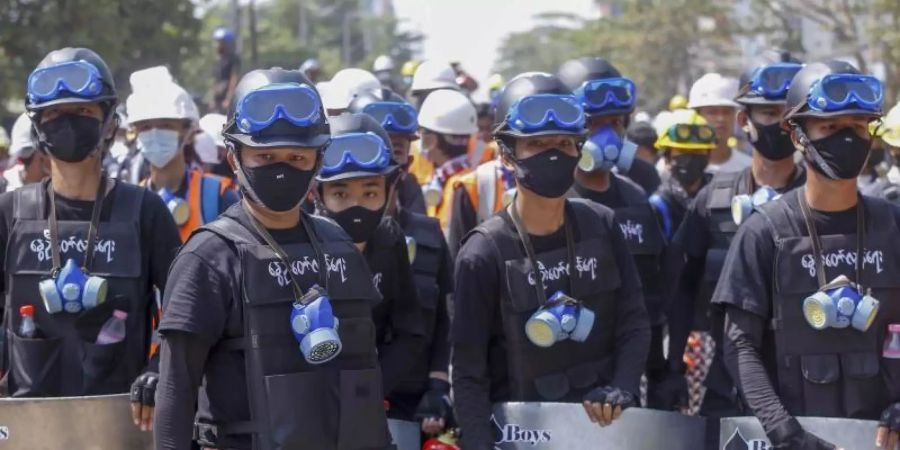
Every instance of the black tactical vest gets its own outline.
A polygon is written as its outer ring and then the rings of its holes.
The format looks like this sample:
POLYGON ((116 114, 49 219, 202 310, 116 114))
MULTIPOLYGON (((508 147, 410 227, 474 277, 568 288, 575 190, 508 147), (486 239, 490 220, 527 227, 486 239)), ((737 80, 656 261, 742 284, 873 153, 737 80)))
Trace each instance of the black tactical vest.
MULTIPOLYGON (((880 311, 868 331, 864 333, 852 328, 815 330, 804 319, 802 304, 805 298, 819 289, 810 237, 802 221, 795 220, 801 211, 791 210, 786 201, 772 202, 759 209, 766 218, 775 239, 776 253, 773 269, 773 319, 771 325, 774 334, 776 386, 782 402, 792 415, 876 419, 890 402, 900 380, 900 361, 883 358, 881 353, 888 324, 900 322, 900 248, 896 244, 898 233, 892 207, 882 200, 863 196, 866 232, 863 254, 862 287, 872 289, 871 295, 880 301, 880 311)), ((857 237, 853 235, 821 235, 826 276, 829 281, 842 274, 855 281, 857 237)), ((802 195, 802 189, 788 194, 793 196, 802 195)))
MULTIPOLYGON (((662 255, 665 248, 665 238, 657 216, 644 195, 636 189, 634 191, 620 187, 624 202, 627 206, 614 209, 617 225, 635 262, 636 267, 642 283, 642 290, 644 299, 648 312, 651 324, 660 324, 663 320, 661 311, 662 255)), ((631 183, 625 180, 619 180, 620 184, 631 183)))
MULTIPOLYGON (((74 314, 63 312, 51 315, 45 309, 39 291, 39 282, 49 277, 52 264, 48 216, 49 208, 46 204, 47 182, 22 187, 14 193, 14 210, 5 259, 7 283, 4 324, 8 348, 6 360, 10 395, 17 397, 50 397, 107 394, 128 392, 131 384, 146 366, 151 338, 151 317, 155 307, 147 274, 142 273, 143 258, 140 242, 140 211, 145 189, 118 182, 111 194, 113 198, 109 221, 100 221, 91 275, 107 278, 108 286, 106 301, 93 309, 74 314), (117 344, 100 345, 95 343, 100 330, 116 309, 128 312, 126 338, 117 344), (21 319, 18 312, 22 305, 34 305, 36 323, 47 339, 26 339, 18 336, 21 319)), ((89 221, 58 221, 61 262, 73 257, 79 265, 84 264, 89 221)))
POLYGON ((334 312, 339 321, 338 331, 343 347, 339 356, 326 364, 312 365, 306 362, 291 331, 290 316, 294 296, 287 270, 291 270, 304 290, 315 284, 323 285, 325 275, 311 244, 293 244, 282 247, 292 262, 287 268, 270 248, 234 219, 224 216, 200 228, 213 232, 235 245, 241 262, 242 313, 244 336, 221 341, 213 351, 239 351, 244 356, 251 421, 219 424, 214 428, 199 428, 198 440, 203 444, 217 438, 221 443, 223 435, 252 434, 255 450, 296 449, 334 450, 381 449, 389 445, 376 350, 372 309, 381 298, 371 282, 372 277, 363 257, 338 227, 325 219, 304 215, 321 245, 328 277, 327 288, 334 312), (214 430, 213 436, 203 435, 214 430))
MULTIPOLYGON (((416 254, 412 266, 419 301, 421 308, 425 338, 425 349, 431 349, 433 345, 435 328, 438 314, 439 294, 438 278, 442 262, 445 257, 444 250, 443 236, 438 220, 424 215, 402 210, 398 214, 398 221, 407 236, 413 237, 416 244, 416 254)), ((410 374, 395 390, 398 392, 415 394, 423 393, 427 390, 430 354, 427 350, 425 354, 416 360, 410 374)))
POLYGON ((614 357, 616 303, 615 292, 621 285, 620 272, 611 246, 610 235, 619 231, 602 226, 612 213, 610 209, 587 200, 567 199, 566 220, 575 220, 575 267, 569 267, 566 246, 536 255, 540 268, 533 272, 521 240, 502 216, 495 216, 475 228, 472 232, 484 234, 495 244, 500 256, 500 311, 502 320, 509 380, 509 401, 546 401, 579 402, 591 388, 610 383, 614 370, 614 357), (588 339, 584 342, 565 340, 547 348, 539 347, 530 342, 525 333, 525 325, 530 316, 548 299, 538 299, 534 287, 539 277, 543 280, 548 297, 558 290, 580 301, 595 313, 596 319, 588 339), (569 292, 569 276, 573 277, 574 292, 569 292))
POLYGON ((748 168, 739 172, 717 172, 713 177, 708 186, 709 194, 706 207, 709 212, 709 231, 710 241, 706 254, 704 270, 698 295, 694 299, 695 305, 694 309, 693 330, 710 330, 708 311, 710 301, 721 273, 730 244, 738 228, 733 219, 731 211, 731 203, 734 196, 744 194, 751 194, 752 187, 748 184, 752 178, 751 172, 748 168))

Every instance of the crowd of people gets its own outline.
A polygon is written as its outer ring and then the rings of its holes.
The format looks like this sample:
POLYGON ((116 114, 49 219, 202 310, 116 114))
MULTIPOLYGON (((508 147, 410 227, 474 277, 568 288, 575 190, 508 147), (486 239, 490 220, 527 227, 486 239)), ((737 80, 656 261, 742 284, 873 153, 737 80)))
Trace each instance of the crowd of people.
POLYGON ((427 448, 493 449, 492 405, 505 402, 580 403, 592 423, 609 426, 628 408, 649 408, 707 417, 706 449, 719 448, 719 418, 755 415, 777 449, 833 449, 837 446, 803 429, 796 416, 845 417, 880 421, 874 440, 879 448, 900 449, 900 251, 900 104, 886 113, 883 82, 843 61, 803 62, 786 53, 768 53, 737 79, 708 72, 654 118, 636 111, 638 88, 611 62, 595 55, 569 60, 554 73, 533 72, 488 80, 490 102, 472 102, 478 83, 457 64, 436 60, 404 65, 399 75, 391 57, 378 57, 371 71, 347 67, 325 81, 318 61, 308 59, 299 69, 263 68, 241 72, 232 33, 223 28, 214 33, 221 57, 205 115, 164 66, 131 73, 127 98, 100 55, 87 48, 63 48, 49 53, 28 76, 25 109, 13 127, 0 211, 5 334, 0 389, 8 397, 75 397, 129 392, 135 427, 154 434, 157 449, 393 449, 386 418, 417 423, 427 448))

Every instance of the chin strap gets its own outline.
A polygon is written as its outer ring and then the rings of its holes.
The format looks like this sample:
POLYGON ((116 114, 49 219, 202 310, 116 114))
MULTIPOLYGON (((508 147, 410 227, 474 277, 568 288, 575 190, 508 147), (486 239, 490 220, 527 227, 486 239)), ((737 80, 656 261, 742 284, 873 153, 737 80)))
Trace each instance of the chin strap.
POLYGON ((825 161, 800 126, 796 122, 790 121, 790 125, 792 129, 797 135, 799 141, 809 155, 811 156, 812 160, 827 177, 833 180, 841 179, 825 161))

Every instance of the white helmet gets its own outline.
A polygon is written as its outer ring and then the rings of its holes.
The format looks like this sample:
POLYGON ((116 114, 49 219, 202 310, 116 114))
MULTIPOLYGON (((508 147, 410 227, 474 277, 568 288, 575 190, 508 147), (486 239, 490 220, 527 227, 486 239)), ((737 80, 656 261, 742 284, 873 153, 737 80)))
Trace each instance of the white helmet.
POLYGON ((204 131, 200 131, 194 135, 194 148, 201 162, 207 164, 217 164, 221 162, 219 158, 218 145, 215 137, 211 133, 204 131))
POLYGON ((375 60, 373 64, 373 72, 392 71, 396 68, 393 60, 390 56, 386 55, 379 55, 375 60))
POLYGON ((28 158, 35 152, 36 146, 32 134, 32 123, 29 117, 23 113, 18 117, 13 126, 12 131, 10 150, 10 156, 14 158, 28 158))
POLYGON ((475 107, 465 95, 457 91, 444 89, 431 93, 424 101, 418 115, 419 126, 438 133, 454 135, 462 135, 473 134, 478 131, 477 122, 477 112, 475 107))
POLYGON ((362 93, 373 93, 376 97, 380 99, 382 86, 380 81, 372 73, 362 69, 354 68, 348 68, 340 71, 335 74, 328 86, 328 95, 333 96, 333 101, 329 101, 336 107, 328 109, 347 109, 355 97, 362 93))
POLYGON ((692 109, 709 106, 723 106, 736 108, 739 106, 734 100, 738 93, 738 80, 731 78, 727 78, 717 73, 707 73, 697 80, 692 86, 689 95, 688 107, 692 109))
POLYGON ((224 136, 222 134, 227 119, 225 115, 215 113, 211 113, 205 115, 199 119, 199 128, 204 132, 209 134, 213 138, 216 145, 223 147, 225 146, 224 136))
POLYGON ((416 70, 411 85, 411 91, 424 91, 438 89, 459 89, 456 83, 456 74, 452 67, 447 62, 435 60, 428 60, 421 63, 416 70))
POLYGON ((0 127, 0 148, 4 148, 5 149, 10 147, 10 141, 9 136, 5 128, 1 126, 0 127))
POLYGON ((133 93, 126 99, 126 104, 128 123, 132 125, 141 121, 156 119, 190 120, 195 125, 199 119, 199 111, 191 96, 180 86, 173 81, 167 69, 163 67, 156 67, 134 72, 130 77, 133 93))

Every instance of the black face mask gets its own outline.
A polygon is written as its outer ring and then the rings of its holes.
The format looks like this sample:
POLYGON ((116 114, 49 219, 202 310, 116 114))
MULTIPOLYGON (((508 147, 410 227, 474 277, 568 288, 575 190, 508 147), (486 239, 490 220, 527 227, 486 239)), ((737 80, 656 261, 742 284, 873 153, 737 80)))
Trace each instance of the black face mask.
POLYGON ((272 211, 281 212, 287 211, 297 206, 305 197, 315 174, 315 170, 300 170, 287 163, 281 162, 252 168, 243 167, 242 170, 250 186, 250 198, 272 211))
POLYGON ((384 215, 385 207, 383 206, 377 210, 373 210, 357 205, 338 212, 326 211, 326 215, 331 218, 340 225, 349 236, 354 243, 360 243, 367 242, 375 232, 384 215))
POLYGON ((752 123, 757 132, 757 141, 752 143, 755 150, 759 152, 766 159, 772 161, 779 161, 787 158, 793 155, 795 148, 789 133, 782 128, 780 123, 777 122, 769 125, 761 125, 752 120, 752 123))
POLYGON ((810 142, 811 146, 817 151, 823 161, 834 173, 834 178, 823 171, 812 154, 807 150, 806 157, 813 169, 825 176, 832 179, 852 179, 859 175, 867 160, 872 141, 861 137, 851 128, 847 127, 827 137, 810 142))
POLYGON ((709 156, 705 154, 683 154, 672 157, 671 174, 673 178, 680 183, 682 187, 686 188, 691 186, 703 177, 709 160, 709 156))
POLYGON ((62 161, 73 163, 80 162, 86 159, 99 145, 101 136, 101 121, 95 118, 71 114, 66 114, 38 126, 44 138, 44 144, 48 152, 55 158, 62 161))
POLYGON ((516 161, 516 178, 518 183, 540 196, 548 198, 560 198, 570 189, 574 182, 574 171, 580 156, 571 156, 556 148, 552 148, 530 157, 516 161))

